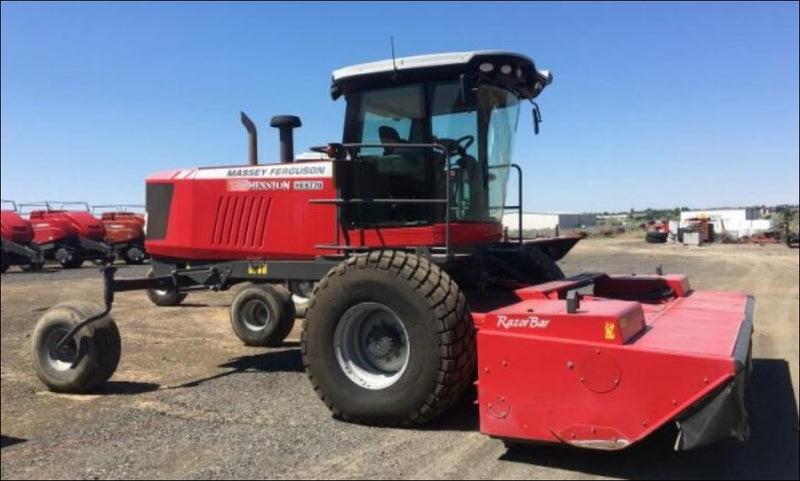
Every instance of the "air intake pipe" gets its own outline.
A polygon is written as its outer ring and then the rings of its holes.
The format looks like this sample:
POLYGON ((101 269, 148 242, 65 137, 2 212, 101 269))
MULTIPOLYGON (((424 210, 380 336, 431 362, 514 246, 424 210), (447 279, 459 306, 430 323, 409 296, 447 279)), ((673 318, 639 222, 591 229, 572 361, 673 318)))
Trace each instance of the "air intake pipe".
POLYGON ((241 116, 241 121, 248 133, 249 146, 248 163, 250 165, 258 165, 257 142, 257 133, 255 125, 251 120, 244 112, 240 112, 241 116))
POLYGON ((270 123, 271 127, 279 128, 280 144, 280 161, 283 163, 290 163, 294 161, 293 130, 295 128, 301 127, 301 122, 300 117, 288 115, 273 116, 270 123))

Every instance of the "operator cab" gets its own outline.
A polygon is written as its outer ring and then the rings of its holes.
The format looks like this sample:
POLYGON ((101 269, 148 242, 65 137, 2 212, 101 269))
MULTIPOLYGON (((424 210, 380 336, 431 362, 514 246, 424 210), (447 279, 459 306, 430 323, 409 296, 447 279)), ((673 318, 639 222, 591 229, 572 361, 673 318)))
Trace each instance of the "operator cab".
POLYGON ((342 210, 342 221, 351 227, 387 226, 420 226, 446 222, 446 203, 436 203, 434 199, 449 199, 449 221, 469 223, 501 223, 520 101, 535 98, 552 79, 549 72, 536 70, 533 60, 521 55, 502 52, 466 52, 409 57, 357 65, 334 71, 331 94, 334 99, 344 96, 347 101, 343 144, 367 144, 347 148, 352 160, 340 185, 343 198, 360 199, 432 200, 419 203, 378 203, 356 204, 342 210))

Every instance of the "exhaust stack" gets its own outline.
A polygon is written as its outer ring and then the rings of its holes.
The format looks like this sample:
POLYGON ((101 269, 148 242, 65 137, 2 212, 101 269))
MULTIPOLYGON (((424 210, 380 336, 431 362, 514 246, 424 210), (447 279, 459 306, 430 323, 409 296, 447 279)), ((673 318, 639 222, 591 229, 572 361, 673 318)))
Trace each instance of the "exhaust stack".
POLYGON ((273 116, 270 123, 271 126, 279 129, 280 143, 280 161, 283 163, 290 163, 294 161, 293 142, 293 129, 302 126, 301 121, 299 117, 289 115, 273 116))
POLYGON ((250 165, 258 165, 257 144, 257 133, 255 125, 251 120, 244 112, 240 112, 241 116, 241 121, 248 133, 249 146, 248 163, 250 165))

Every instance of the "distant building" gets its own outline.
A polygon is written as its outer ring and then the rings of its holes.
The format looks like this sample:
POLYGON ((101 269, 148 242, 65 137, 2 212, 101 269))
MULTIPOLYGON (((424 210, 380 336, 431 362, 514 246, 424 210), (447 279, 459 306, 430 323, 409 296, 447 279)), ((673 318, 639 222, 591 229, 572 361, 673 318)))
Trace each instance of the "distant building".
MULTIPOLYGON (((551 213, 535 213, 527 212, 522 214, 522 231, 555 229, 556 225, 560 230, 565 230, 580 229, 597 225, 597 215, 593 214, 551 213)), ((503 221, 503 225, 510 230, 516 231, 518 228, 518 215, 515 211, 504 214, 503 221)))
POLYGON ((625 225, 630 217, 630 214, 626 213, 623 214, 598 214, 596 217, 598 221, 614 221, 619 222, 625 225))
POLYGON ((691 219, 708 219, 714 226, 714 232, 718 234, 725 233, 734 239, 739 237, 755 235, 761 233, 774 227, 774 220, 770 219, 760 219, 761 215, 760 208, 754 207, 749 208, 733 209, 716 209, 685 211, 681 211, 680 224, 681 228, 689 225, 691 219))

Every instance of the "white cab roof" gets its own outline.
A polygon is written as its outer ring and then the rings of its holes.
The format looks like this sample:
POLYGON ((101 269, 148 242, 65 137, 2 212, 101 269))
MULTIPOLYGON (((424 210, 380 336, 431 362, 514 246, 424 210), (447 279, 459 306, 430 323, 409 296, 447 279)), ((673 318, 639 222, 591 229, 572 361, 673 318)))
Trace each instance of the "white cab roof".
POLYGON ((518 57, 532 63, 531 59, 525 56, 511 52, 499 51, 474 51, 472 52, 461 52, 432 54, 397 58, 355 65, 338 69, 333 72, 333 78, 334 82, 344 78, 360 75, 392 71, 396 68, 398 70, 466 64, 476 55, 505 55, 518 57))

